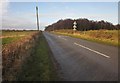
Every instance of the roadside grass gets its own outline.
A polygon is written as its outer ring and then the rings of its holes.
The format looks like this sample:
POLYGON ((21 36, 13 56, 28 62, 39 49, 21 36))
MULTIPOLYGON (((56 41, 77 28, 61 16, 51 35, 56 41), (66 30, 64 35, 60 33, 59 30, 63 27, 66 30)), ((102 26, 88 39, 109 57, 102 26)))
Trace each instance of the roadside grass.
POLYGON ((119 42, 118 41, 118 30, 97 30, 83 31, 78 31, 74 32, 71 30, 57 30, 53 32, 52 33, 64 35, 69 36, 76 38, 81 38, 82 39, 91 41, 100 43, 114 46, 120 46, 119 42))
MULTIPOLYGON (((35 42, 38 36, 39 36, 39 32, 35 32, 37 33, 32 33, 29 35, 24 37, 18 38, 19 36, 17 38, 15 37, 16 38, 12 37, 7 37, 5 41, 7 44, 3 45, 2 46, 1 53, 2 51, 2 80, 5 81, 16 81, 16 74, 18 74, 21 68, 21 66, 24 61, 28 57, 31 55, 31 51, 35 44, 35 42)), ((1 37, 0 39, 2 39, 1 37)))
POLYGON ((51 55, 52 55, 52 54, 46 40, 45 41, 45 36, 44 38, 43 34, 40 34, 40 36, 37 42, 36 41, 36 45, 33 49, 33 54, 28 58, 27 59, 24 63, 22 67, 22 71, 21 72, 18 76, 18 81, 54 81, 58 79, 57 73, 56 72, 55 67, 53 63, 51 55))
POLYGON ((2 38, 2 45, 5 45, 11 43, 20 39, 22 37, 9 37, 7 38, 2 38))

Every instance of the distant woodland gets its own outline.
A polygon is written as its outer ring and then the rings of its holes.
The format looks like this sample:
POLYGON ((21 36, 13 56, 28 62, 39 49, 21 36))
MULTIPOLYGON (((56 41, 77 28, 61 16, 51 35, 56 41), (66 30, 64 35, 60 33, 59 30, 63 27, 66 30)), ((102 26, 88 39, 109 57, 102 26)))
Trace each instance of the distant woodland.
MULTIPOLYGON (((86 19, 77 19, 75 20, 77 23, 77 30, 80 31, 96 30, 104 29, 111 30, 116 30, 120 29, 120 24, 114 25, 112 23, 104 21, 104 20, 99 21, 95 21, 86 19)), ((64 29, 73 29, 73 24, 74 20, 70 19, 68 19, 62 20, 62 19, 58 21, 57 22, 47 26, 45 28, 46 31, 50 31, 64 29)))

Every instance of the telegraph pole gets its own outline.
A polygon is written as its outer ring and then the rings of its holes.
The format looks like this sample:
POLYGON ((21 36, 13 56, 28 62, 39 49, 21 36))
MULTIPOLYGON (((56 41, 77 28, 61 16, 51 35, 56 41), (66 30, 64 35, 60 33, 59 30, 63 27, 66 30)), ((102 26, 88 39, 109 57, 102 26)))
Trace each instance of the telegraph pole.
POLYGON ((37 28, 39 32, 39 22, 38 11, 38 7, 36 5, 36 10, 37 22, 37 28))

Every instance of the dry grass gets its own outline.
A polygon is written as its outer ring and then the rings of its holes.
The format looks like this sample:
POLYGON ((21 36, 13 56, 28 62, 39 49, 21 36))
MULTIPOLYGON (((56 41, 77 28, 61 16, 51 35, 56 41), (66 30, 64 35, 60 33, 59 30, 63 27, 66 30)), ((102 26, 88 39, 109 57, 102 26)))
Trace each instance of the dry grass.
POLYGON ((78 38, 82 38, 83 39, 92 41, 101 43, 111 45, 118 46, 118 30, 97 30, 83 31, 77 31, 73 32, 72 30, 58 30, 53 33, 55 33, 69 36, 78 38))
MULTIPOLYGON (((2 49, 2 66, 3 64, 2 72, 2 76, 3 82, 6 81, 53 81, 58 79, 57 76, 56 70, 54 65, 53 62, 52 58, 52 54, 46 40, 45 39, 41 32, 32 32, 24 37, 23 37, 18 40, 13 41, 10 43, 5 44, 2 49)), ((13 31, 12 35, 14 33, 13 31)))
POLYGON ((2 44, 3 46, 10 43, 19 41, 19 40, 30 36, 35 33, 37 32, 35 31, 20 31, 22 32, 14 31, 16 32, 10 31, 3 31, 1 36, 0 37, 1 39, 2 37, 2 44))
POLYGON ((3 81, 6 80, 11 81, 16 79, 16 75, 18 74, 18 71, 20 71, 22 62, 27 58, 25 57, 29 57, 32 51, 33 46, 34 47, 36 39, 37 39, 38 35, 37 31, 36 33, 34 33, 30 35, 23 38, 19 39, 19 41, 14 42, 4 45, 4 47, 2 49, 2 66, 3 64, 2 73, 2 77, 3 81))
POLYGON ((49 45, 48 45, 46 40, 43 34, 38 34, 40 35, 38 41, 36 41, 36 43, 34 44, 36 44, 33 50, 34 52, 35 53, 31 54, 31 56, 27 58, 24 64, 23 64, 21 73, 18 75, 18 81, 53 81, 58 80, 56 71, 55 67, 53 63, 54 63, 51 51, 50 50, 49 45))

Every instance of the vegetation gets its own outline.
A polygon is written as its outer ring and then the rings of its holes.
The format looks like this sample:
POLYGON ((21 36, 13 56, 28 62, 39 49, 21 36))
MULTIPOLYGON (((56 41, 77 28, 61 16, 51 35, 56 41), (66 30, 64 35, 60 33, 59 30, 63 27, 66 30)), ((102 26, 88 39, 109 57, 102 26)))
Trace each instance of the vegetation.
POLYGON ((117 46, 118 46, 118 31, 116 30, 97 30, 83 31, 78 31, 74 32, 73 30, 55 30, 57 31, 53 32, 54 33, 65 35, 77 38, 82 38, 83 39, 92 41, 101 43, 106 44, 117 46))
POLYGON ((22 37, 9 37, 7 38, 2 38, 2 45, 8 44, 18 40, 22 37))
POLYGON ((4 31, 6 30, 2 31, 2 35, 1 36, 2 40, 2 44, 3 46, 10 43, 18 41, 22 38, 27 37, 37 32, 35 31, 16 31, 10 30, 12 31, 8 30, 10 31, 4 31))
POLYGON ((3 36, 2 34, 3 44, 4 44, 2 50, 2 66, 3 64, 2 73, 2 77, 3 81, 44 81, 57 80, 56 68, 55 70, 53 63, 54 61, 52 57, 52 54, 46 41, 40 30, 40 32, 36 31, 3 31, 3 36), (20 36, 20 35, 24 35, 25 36, 20 36))
POLYGON ((4 30, 2 31, 2 35, 3 37, 12 36, 21 36, 19 35, 25 36, 29 35, 34 32, 38 32, 36 31, 27 30, 29 31, 18 30, 14 31, 15 30, 4 30))
MULTIPOLYGON (((99 21, 95 21, 86 19, 76 19, 77 25, 77 30, 80 31, 96 30, 104 29, 111 30, 116 30, 120 29, 120 25, 119 24, 117 25, 113 25, 112 23, 103 21, 104 20, 99 21)), ((46 26, 46 30, 45 28, 46 31, 50 31, 64 29, 73 29, 73 24, 74 20, 70 19, 66 19, 64 20, 60 20, 55 23, 51 24, 53 25, 46 26)))
MULTIPOLYGON (((27 58, 25 57, 29 57, 32 52, 32 50, 34 46, 36 39, 38 35, 38 32, 34 33, 34 32, 30 35, 26 35, 28 36, 19 39, 19 41, 12 42, 3 46, 2 49, 2 66, 3 64, 2 71, 2 77, 3 81, 7 80, 10 81, 14 81, 16 80, 16 76, 20 70, 21 66, 22 63, 23 65, 23 61, 27 58)), ((11 39, 8 38, 9 42, 11 39)))
POLYGON ((95 21, 86 19, 77 19, 75 20, 77 23, 77 30, 74 34, 73 29, 73 24, 74 20, 71 19, 67 19, 63 20, 60 20, 55 23, 54 23, 50 25, 46 26, 45 30, 48 31, 54 31, 54 33, 66 35, 78 38, 80 38, 93 41, 97 42, 111 45, 118 46, 118 31, 116 31, 120 29, 120 25, 119 24, 115 25, 111 24, 113 23, 102 21, 104 20, 99 21, 95 21))
POLYGON ((37 40, 36 45, 34 49, 34 53, 26 60, 25 64, 23 64, 22 71, 19 76, 18 79, 18 80, 25 81, 54 81, 58 79, 56 73, 51 57, 51 53, 47 43, 43 35, 41 34, 38 41, 37 40))

